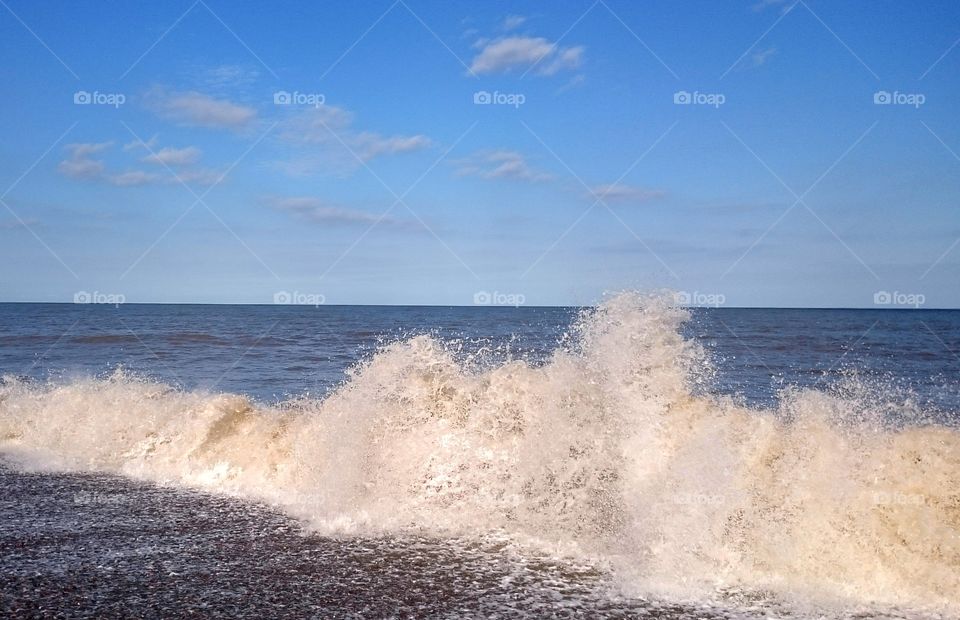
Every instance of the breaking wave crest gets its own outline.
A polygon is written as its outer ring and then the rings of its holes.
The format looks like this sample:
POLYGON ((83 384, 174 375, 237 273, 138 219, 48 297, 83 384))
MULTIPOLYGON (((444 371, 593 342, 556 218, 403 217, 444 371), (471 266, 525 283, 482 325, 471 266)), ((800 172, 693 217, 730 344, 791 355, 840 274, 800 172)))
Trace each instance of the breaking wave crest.
POLYGON ((749 410, 731 400, 703 394, 711 366, 697 344, 681 337, 679 329, 687 314, 661 297, 626 292, 583 314, 565 343, 543 364, 510 361, 481 369, 466 364, 442 342, 423 335, 388 345, 349 373, 349 379, 323 400, 297 399, 266 407, 237 395, 188 392, 118 373, 109 378, 40 385, 8 379, 0 387, 0 452, 29 468, 109 471, 158 481, 202 487, 276 503, 322 532, 340 534, 421 531, 439 535, 499 531, 608 561, 625 583, 636 588, 690 592, 732 588, 895 605, 924 605, 960 609, 960 433, 936 424, 891 427, 867 404, 853 397, 809 390, 786 391, 777 410, 749 410))

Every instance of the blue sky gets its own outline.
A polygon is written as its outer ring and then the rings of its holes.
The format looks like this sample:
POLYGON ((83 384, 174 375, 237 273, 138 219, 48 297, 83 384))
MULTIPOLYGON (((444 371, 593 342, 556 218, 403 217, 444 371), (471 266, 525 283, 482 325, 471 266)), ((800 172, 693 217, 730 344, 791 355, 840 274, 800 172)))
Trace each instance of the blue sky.
POLYGON ((471 304, 480 292, 519 296, 528 304, 584 304, 621 289, 674 289, 691 299, 737 306, 874 306, 877 293, 921 296, 928 307, 960 307, 960 114, 960 5, 954 2, 850 2, 755 0, 723 2, 483 2, 244 3, 209 0, 161 3, 2 1, 0 24, 4 97, 0 99, 0 301, 70 301, 81 291, 120 295, 130 302, 271 303, 279 291, 330 303, 471 304))

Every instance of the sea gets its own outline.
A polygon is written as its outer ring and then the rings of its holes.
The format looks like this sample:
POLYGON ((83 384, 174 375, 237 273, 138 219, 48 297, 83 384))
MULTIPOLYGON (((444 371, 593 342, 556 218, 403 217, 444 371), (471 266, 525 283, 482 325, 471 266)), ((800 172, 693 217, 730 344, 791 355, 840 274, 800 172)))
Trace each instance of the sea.
POLYGON ((0 304, 0 611, 5 617, 458 618, 960 618, 960 311, 915 309, 756 309, 679 307, 670 293, 622 292, 588 308, 281 305, 0 304))

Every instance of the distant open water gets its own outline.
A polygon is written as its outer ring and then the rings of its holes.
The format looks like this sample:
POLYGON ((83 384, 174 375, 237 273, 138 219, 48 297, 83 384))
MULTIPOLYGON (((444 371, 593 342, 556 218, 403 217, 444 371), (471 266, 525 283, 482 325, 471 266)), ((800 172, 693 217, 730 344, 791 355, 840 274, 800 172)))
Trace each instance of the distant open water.
MULTIPOLYGON (((43 380, 109 373, 118 366, 187 389, 207 389, 245 394, 268 402, 303 394, 322 395, 344 379, 346 369, 375 351, 381 343, 422 333, 461 342, 466 353, 484 348, 540 361, 552 351, 577 315, 577 308, 501 307, 168 305, 0 304, 0 373, 43 380)), ((733 309, 694 309, 683 333, 707 346, 718 372, 710 391, 737 396, 752 405, 773 406, 781 388, 824 386, 854 372, 912 393, 925 405, 960 412, 960 310, 887 310, 733 309)))

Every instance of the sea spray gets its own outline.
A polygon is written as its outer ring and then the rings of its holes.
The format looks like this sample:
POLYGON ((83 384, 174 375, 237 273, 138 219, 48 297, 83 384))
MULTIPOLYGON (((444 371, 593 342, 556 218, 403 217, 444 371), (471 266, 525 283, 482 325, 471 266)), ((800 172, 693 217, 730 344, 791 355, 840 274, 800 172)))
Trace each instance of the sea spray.
POLYGON ((350 371, 348 380, 323 400, 300 399, 269 407, 236 395, 181 391, 121 372, 105 378, 39 385, 8 378, 0 388, 0 451, 27 468, 111 471, 166 483, 191 485, 276 503, 322 532, 343 534, 415 531, 436 536, 502 532, 608 559, 629 589, 669 589, 692 596, 727 588, 913 606, 960 608, 960 436, 956 430, 923 422, 913 408, 902 412, 913 424, 897 429, 881 422, 898 412, 879 395, 791 389, 784 392, 778 409, 752 410, 702 392, 712 368, 697 344, 679 336, 686 312, 670 304, 668 296, 625 293, 585 312, 562 345, 541 365, 513 359, 484 368, 463 362, 446 343, 424 335, 391 343, 350 371))

